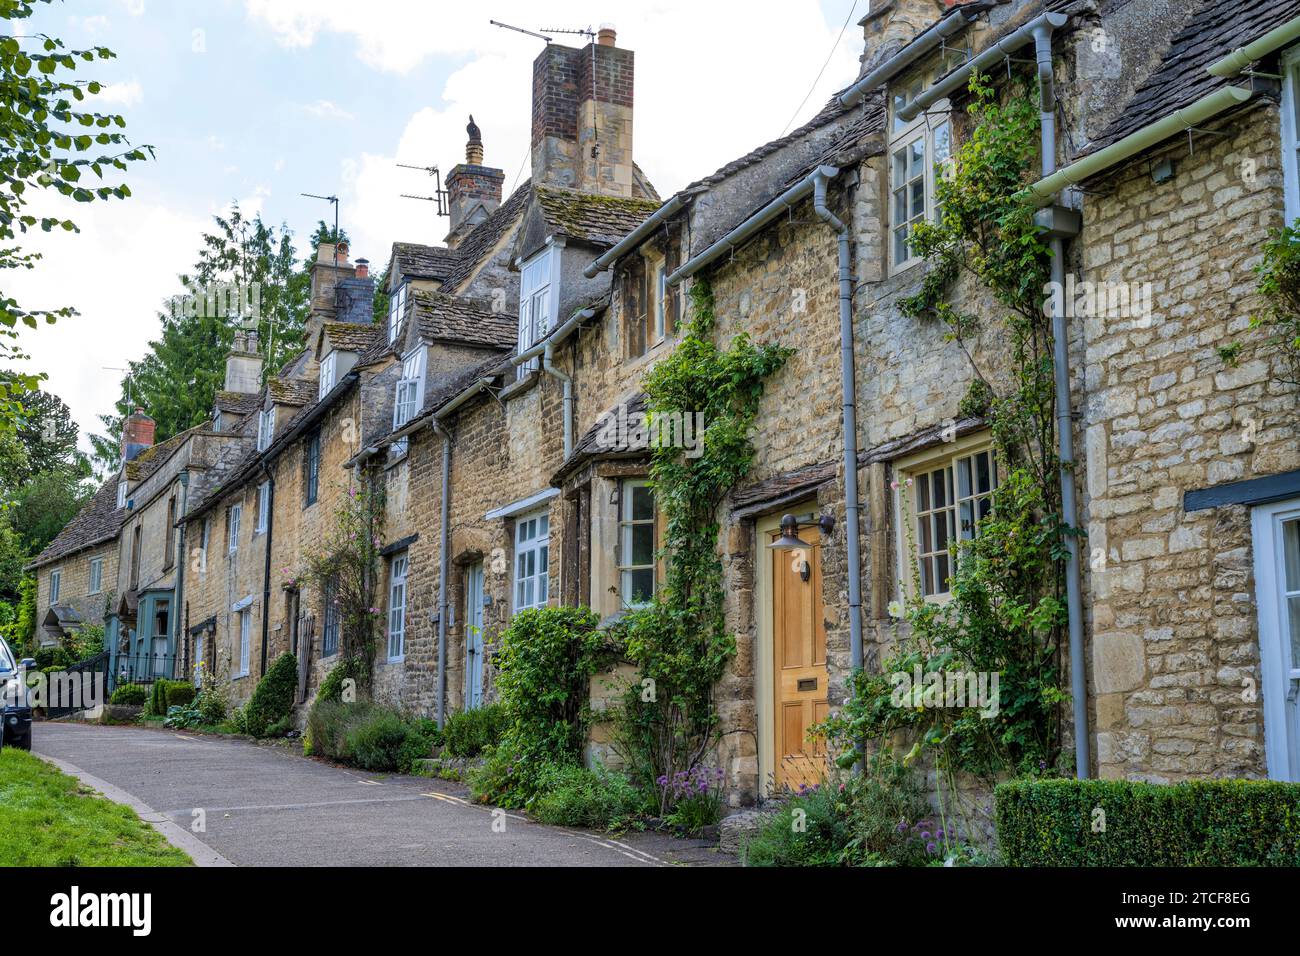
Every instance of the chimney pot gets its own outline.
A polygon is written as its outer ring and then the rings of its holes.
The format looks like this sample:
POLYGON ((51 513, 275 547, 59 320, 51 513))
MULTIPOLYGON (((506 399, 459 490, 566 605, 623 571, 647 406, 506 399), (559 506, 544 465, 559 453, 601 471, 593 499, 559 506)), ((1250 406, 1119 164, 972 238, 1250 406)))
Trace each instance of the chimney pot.
POLYGON ((355 278, 364 278, 368 277, 369 273, 368 267, 369 265, 368 259, 360 258, 356 262, 355 278))
POLYGON ((600 25, 597 37, 597 41, 599 45, 612 47, 616 45, 616 31, 614 25, 609 23, 604 23, 600 25))

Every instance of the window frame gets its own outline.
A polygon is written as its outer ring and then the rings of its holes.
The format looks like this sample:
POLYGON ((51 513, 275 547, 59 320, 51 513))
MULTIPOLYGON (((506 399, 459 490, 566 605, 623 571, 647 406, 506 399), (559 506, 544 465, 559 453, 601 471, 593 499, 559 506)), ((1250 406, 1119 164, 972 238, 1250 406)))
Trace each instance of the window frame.
POLYGON ((50 605, 56 605, 61 595, 61 588, 62 568, 51 569, 49 576, 49 592, 50 596, 49 601, 50 605))
MULTIPOLYGON (((542 341, 555 326, 558 307, 560 252, 562 245, 552 239, 541 249, 520 263, 520 284, 518 330, 518 355, 542 341)), ((517 366, 517 379, 521 379, 539 368, 539 360, 535 357, 517 366)))
POLYGON ((910 121, 898 120, 895 111, 911 102, 932 83, 947 72, 943 67, 930 67, 906 75, 905 82, 891 83, 888 98, 887 118, 888 138, 886 153, 887 171, 887 257, 890 275, 895 274, 921 263, 925 259, 912 253, 909 243, 906 256, 900 259, 896 253, 897 231, 905 225, 908 238, 915 223, 925 221, 936 221, 939 211, 937 199, 938 166, 951 160, 953 149, 953 132, 948 99, 942 99, 910 121), (897 176, 897 155, 913 146, 919 140, 923 141, 920 177, 912 175, 909 167, 906 180, 900 185, 897 176), (911 186, 919 179, 922 183, 922 210, 918 215, 912 212, 911 186), (937 159, 937 135, 941 130, 946 131, 946 155, 937 159), (903 223, 898 222, 897 194, 901 189, 906 206, 906 217, 903 223), (937 114, 938 118, 932 120, 930 112, 937 114))
POLYGON ((619 492, 617 573, 620 600, 625 608, 638 608, 648 605, 659 585, 656 555, 658 548, 658 531, 657 510, 652 484, 648 478, 628 478, 620 481, 619 492), (647 563, 637 564, 632 562, 635 528, 648 526, 651 530, 651 550, 650 559, 647 563), (632 587, 635 573, 649 570, 651 574, 652 584, 651 593, 641 601, 633 601, 632 587), (649 519, 635 517, 635 491, 638 487, 650 490, 651 515, 649 519))
POLYGON ((261 452, 266 450, 273 441, 275 428, 275 413, 274 408, 260 410, 258 414, 257 451, 261 452))
POLYGON ((177 505, 177 498, 173 495, 168 499, 167 516, 167 522, 165 530, 164 559, 164 570, 170 569, 174 566, 175 560, 176 533, 175 524, 177 517, 176 509, 177 505))
POLYGON ((990 500, 1005 477, 1002 466, 998 461, 990 431, 979 431, 926 449, 892 462, 895 486, 892 496, 893 519, 896 532, 896 572, 901 595, 916 598, 915 580, 919 576, 924 590, 926 579, 919 562, 933 560, 934 592, 922 595, 927 602, 943 604, 952 599, 947 583, 955 569, 955 562, 947 547, 951 542, 972 541, 983 515, 978 514, 978 503, 974 507, 975 517, 970 536, 965 535, 961 520, 962 502, 990 500), (942 470, 952 472, 946 475, 951 496, 945 492, 945 505, 924 510, 929 517, 944 512, 950 519, 945 530, 945 550, 922 551, 922 543, 916 539, 916 551, 912 553, 910 545, 917 535, 917 528, 904 525, 903 493, 911 495, 906 512, 907 521, 918 522, 921 512, 916 503, 916 480, 942 470), (991 468, 991 482, 988 490, 962 496, 959 491, 958 463, 983 454, 988 454, 991 468), (939 581, 939 556, 948 553, 947 580, 939 581))
POLYGON ((258 485, 257 492, 257 513, 254 534, 265 534, 268 529, 270 517, 270 480, 265 480, 258 485))
POLYGON ((1293 224, 1300 216, 1300 45, 1283 52, 1280 65, 1283 76, 1282 89, 1281 129, 1282 163, 1284 175, 1284 212, 1287 225, 1293 224))
POLYGON ((396 290, 389 293, 389 301, 388 326, 387 332, 389 345, 394 344, 399 336, 407 308, 409 293, 408 288, 409 282, 403 278, 396 290))
POLYGON ((511 588, 512 613, 525 609, 546 607, 549 601, 550 516, 548 508, 521 515, 515 520, 511 588), (533 557, 531 574, 521 575, 521 569, 528 556, 533 557), (534 600, 525 602, 524 598, 531 593, 534 600), (530 593, 528 586, 533 583, 534 589, 530 593))
POLYGON ((327 394, 331 391, 336 383, 337 367, 337 350, 330 350, 320 361, 318 376, 318 400, 324 399, 327 394))
POLYGON ((210 543, 211 531, 211 515, 205 515, 202 522, 200 537, 200 560, 199 573, 206 573, 207 561, 210 543))
POLYGON ((119 479, 117 491, 117 509, 121 509, 126 507, 128 499, 128 482, 124 479, 119 479))
POLYGON ((242 518, 242 502, 230 505, 227 510, 227 520, 228 554, 236 554, 239 548, 239 535, 242 518))
POLYGON ((341 618, 337 605, 337 580, 332 577, 327 579, 322 589, 322 660, 331 658, 339 654, 341 631, 341 618))
POLYGON ((232 675, 232 679, 240 679, 248 677, 251 669, 252 617, 252 607, 251 601, 237 610, 238 646, 238 671, 232 675))
POLYGON ((103 588, 103 573, 104 559, 101 557, 90 559, 88 567, 88 579, 89 585, 88 594, 92 595, 101 593, 103 588))
POLYGON ((389 560, 388 611, 387 620, 387 663, 397 663, 404 660, 405 652, 406 617, 408 590, 407 584, 409 577, 409 551, 403 550, 392 555, 389 560))
MULTIPOLYGON (((425 345, 421 344, 403 356, 403 377, 395 384, 395 396, 393 414, 393 431, 402 428, 418 415, 423 404, 426 357, 425 345)), ((393 444, 395 455, 404 454, 407 448, 406 439, 401 439, 393 444)))
POLYGON ((305 444, 304 507, 312 506, 318 499, 319 495, 320 460, 321 456, 321 430, 318 426, 309 433, 305 444))

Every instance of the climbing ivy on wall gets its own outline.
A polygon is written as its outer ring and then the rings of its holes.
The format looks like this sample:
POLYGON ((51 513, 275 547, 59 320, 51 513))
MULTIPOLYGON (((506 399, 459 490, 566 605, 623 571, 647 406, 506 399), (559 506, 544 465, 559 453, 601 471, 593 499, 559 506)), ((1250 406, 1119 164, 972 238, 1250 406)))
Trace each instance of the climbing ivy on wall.
POLYGON ((710 282, 697 279, 690 292, 691 307, 689 321, 675 350, 652 368, 644 383, 651 417, 676 413, 703 414, 700 454, 694 458, 663 442, 652 449, 651 478, 658 508, 665 521, 666 580, 650 605, 629 612, 618 628, 626 658, 638 667, 639 678, 627 692, 618 728, 618 746, 639 782, 656 791, 655 780, 695 768, 716 741, 717 723, 712 694, 735 650, 735 639, 726 629, 717 511, 726 495, 752 467, 754 451, 751 435, 766 380, 785 363, 794 350, 774 344, 756 345, 742 332, 723 348, 714 341, 715 305, 710 282))
POLYGON ((1257 267, 1258 289, 1264 300, 1264 309, 1251 317, 1249 331, 1255 335, 1249 339, 1239 339, 1218 349, 1221 358, 1230 365, 1236 366, 1247 349, 1278 353, 1284 361, 1282 380, 1293 386, 1300 386, 1300 220, 1274 234, 1263 246, 1263 259, 1257 267))
MULTIPOLYGON (((1052 253, 1033 223, 1033 208, 1020 197, 1038 163, 1039 116, 1036 92, 1021 80, 999 94, 985 77, 975 76, 970 83, 969 130, 936 188, 939 218, 914 228, 912 247, 931 264, 918 292, 901 303, 906 317, 940 323, 968 360, 973 382, 961 405, 962 415, 982 415, 989 424, 1001 472, 991 515, 980 522, 976 540, 953 546, 954 566, 946 604, 925 601, 918 581, 890 611, 906 625, 880 672, 855 674, 853 699, 823 729, 839 747, 845 767, 856 759, 852 746, 866 739, 887 750, 899 730, 911 730, 909 762, 925 758, 948 776, 959 770, 992 777, 1007 772, 1052 773, 1060 758, 1060 707, 1067 698, 1061 687, 1060 646, 1068 618, 1062 589, 1067 530, 1061 522, 1051 327, 1043 306, 1052 253), (990 706, 943 707, 922 700, 918 684, 899 701, 897 674, 916 675, 997 673, 999 680, 990 706), (979 341, 998 343, 994 352, 980 352, 979 341)), ((909 480, 894 487, 904 505, 901 532, 909 550, 915 552, 909 504, 914 493, 909 480)))

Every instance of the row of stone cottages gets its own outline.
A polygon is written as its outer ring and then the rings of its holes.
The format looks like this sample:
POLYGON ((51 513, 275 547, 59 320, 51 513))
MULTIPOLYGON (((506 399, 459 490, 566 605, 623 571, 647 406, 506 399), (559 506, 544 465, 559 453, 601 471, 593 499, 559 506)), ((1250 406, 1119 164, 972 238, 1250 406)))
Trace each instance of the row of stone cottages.
POLYGON ((727 620, 739 647, 715 693, 732 801, 816 776, 819 762, 803 732, 843 701, 851 667, 875 667, 900 630, 888 605, 918 584, 927 600, 947 600, 949 543, 972 535, 1001 472, 985 421, 959 414, 975 363, 1005 371, 1005 347, 993 328, 962 344, 899 308, 930 269, 909 247, 911 226, 934 213, 935 178, 964 132, 967 76, 1036 62, 1044 93, 1043 168, 1029 170, 1064 282, 1130 284, 1150 290, 1147 310, 1108 315, 1062 307, 1054 317, 1068 437, 1065 510, 1088 535, 1071 564, 1068 737, 1084 774, 1159 780, 1225 775, 1300 779, 1295 689, 1300 672, 1300 467, 1295 389, 1283 380, 1283 357, 1260 348, 1228 366, 1215 349, 1241 335, 1260 304, 1254 272, 1266 236, 1298 213, 1295 38, 1300 32, 1300 0, 1256 4, 888 0, 865 17, 861 77, 806 124, 660 201, 633 159, 633 55, 608 30, 584 50, 550 43, 533 64, 532 178, 502 202, 503 171, 484 165, 478 129, 448 180, 452 226, 444 246, 395 243, 388 275, 391 310, 385 327, 371 322, 372 278, 342 247, 318 250, 307 350, 263 380, 256 340, 239 335, 210 421, 153 448, 146 414, 127 420, 122 470, 35 562, 45 633, 104 619, 118 662, 181 675, 201 661, 244 700, 271 659, 287 650, 300 656, 304 701, 337 658, 341 623, 322 589, 300 585, 304 554, 327 537, 343 495, 372 481, 384 490, 382 634, 374 673, 377 699, 437 717, 492 697, 491 650, 514 611, 549 604, 586 604, 607 617, 638 601, 663 578, 654 548, 663 540, 645 450, 601 439, 610 416, 640 409, 645 372, 676 345, 691 282, 707 275, 715 294, 719 343, 740 332, 796 350, 763 393, 753 468, 721 512, 727 620), (805 563, 770 548, 784 514, 795 515, 805 563))

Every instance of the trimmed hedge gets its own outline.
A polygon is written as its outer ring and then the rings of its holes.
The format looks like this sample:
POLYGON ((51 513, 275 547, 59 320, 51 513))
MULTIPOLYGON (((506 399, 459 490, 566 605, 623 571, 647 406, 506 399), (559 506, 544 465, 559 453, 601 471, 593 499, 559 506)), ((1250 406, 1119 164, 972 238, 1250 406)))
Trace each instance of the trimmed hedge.
POLYGON ((158 678, 150 685, 144 711, 146 716, 165 717, 170 706, 185 706, 193 701, 195 692, 193 685, 188 682, 158 678))
POLYGON ((116 687, 110 698, 110 703, 117 705, 127 705, 140 706, 144 705, 148 697, 148 692, 143 685, 135 684, 124 684, 116 687))
POLYGON ((1000 784, 995 791, 997 834, 1003 858, 1011 866, 1300 866, 1300 784, 1243 780, 1206 780, 1167 785, 1097 780, 1025 780, 1000 784))
POLYGON ((478 756, 482 751, 497 744, 508 725, 508 716, 502 704, 493 704, 452 714, 446 718, 443 736, 447 750, 452 756, 466 758, 478 756))
POLYGON ((429 722, 420 718, 410 719, 390 709, 368 703, 349 704, 319 699, 309 710, 304 741, 304 753, 375 771, 409 773, 415 760, 432 756, 433 741, 428 734, 429 722))
POLYGON ((285 733, 289 728, 287 721, 292 711, 296 699, 298 679, 298 660, 293 654, 286 652, 275 659, 259 682, 248 702, 245 712, 245 728, 247 733, 255 737, 262 737, 285 733))

